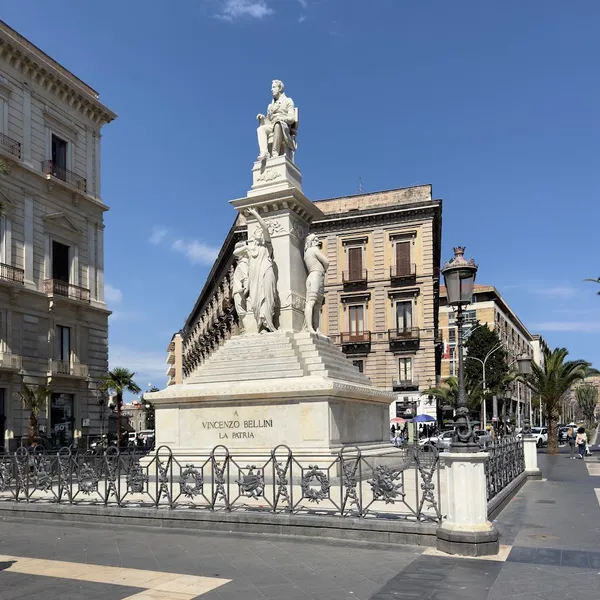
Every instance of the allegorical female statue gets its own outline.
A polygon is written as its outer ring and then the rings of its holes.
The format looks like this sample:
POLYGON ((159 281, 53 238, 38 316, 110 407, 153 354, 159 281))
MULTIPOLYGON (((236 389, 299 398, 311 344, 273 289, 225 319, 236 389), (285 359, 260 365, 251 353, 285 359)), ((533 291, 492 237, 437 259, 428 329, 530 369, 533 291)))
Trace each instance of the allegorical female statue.
POLYGON ((322 243, 316 234, 309 234, 306 239, 305 244, 304 259, 308 272, 306 284, 305 327, 310 333, 319 333, 320 319, 320 311, 324 295, 324 280, 329 264, 327 259, 321 251, 322 243))
MULTIPOLYGON (((247 256, 248 266, 247 295, 246 306, 240 305, 241 309, 253 314, 256 325, 256 331, 276 331, 273 321, 277 302, 277 283, 272 244, 267 224, 254 209, 249 209, 247 213, 257 219, 259 226, 250 240, 244 244, 237 244, 233 254, 238 258, 238 267, 247 256)), ((240 299, 245 293, 240 285, 240 299)), ((243 277, 242 270, 239 277, 243 277)), ((245 325, 247 320, 243 319, 245 325)), ((245 327, 248 332, 249 327, 245 327)))

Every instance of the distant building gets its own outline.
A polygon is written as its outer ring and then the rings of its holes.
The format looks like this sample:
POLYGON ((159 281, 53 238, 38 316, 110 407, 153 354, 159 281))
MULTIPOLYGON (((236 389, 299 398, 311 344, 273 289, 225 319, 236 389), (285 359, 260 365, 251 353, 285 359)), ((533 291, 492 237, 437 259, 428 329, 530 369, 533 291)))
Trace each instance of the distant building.
MULTIPOLYGON (((516 369, 516 357, 524 353, 539 364, 545 343, 539 335, 533 336, 494 286, 475 284, 472 304, 466 307, 463 314, 465 318, 463 340, 467 339, 478 323, 482 325, 487 324, 489 328, 496 331, 508 355, 508 363, 516 369)), ((457 375, 458 366, 457 353, 457 330, 454 310, 447 303, 446 289, 442 286, 440 290, 439 326, 443 345, 441 368, 442 379, 457 375)), ((512 410, 521 416, 525 403, 531 396, 530 390, 523 383, 515 383, 513 391, 512 410)), ((538 416, 533 422, 538 422, 539 418, 536 407, 532 407, 534 417, 538 416)))
POLYGON ((121 414, 124 420, 126 419, 132 431, 139 432, 146 429, 146 412, 144 404, 138 401, 132 401, 134 402, 122 406, 121 414))

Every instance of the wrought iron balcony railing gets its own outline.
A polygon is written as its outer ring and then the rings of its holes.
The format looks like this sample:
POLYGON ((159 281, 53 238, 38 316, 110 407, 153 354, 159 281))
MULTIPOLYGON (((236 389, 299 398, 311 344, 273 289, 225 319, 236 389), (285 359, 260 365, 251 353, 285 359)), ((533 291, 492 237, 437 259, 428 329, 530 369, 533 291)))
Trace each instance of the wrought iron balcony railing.
POLYGON ((50 368, 52 375, 60 375, 84 378, 88 376, 88 366, 77 362, 66 360, 61 360, 51 359, 51 363, 50 368))
POLYGON ((61 180, 67 183, 83 193, 87 193, 87 183, 86 179, 58 164, 51 160, 42 161, 42 170, 45 175, 51 176, 61 180))
POLYGON ((343 284, 366 284, 368 280, 368 271, 363 269, 359 270, 343 271, 342 276, 342 280, 343 284))
POLYGON ((371 331, 363 331, 361 332, 342 332, 340 335, 342 345, 349 344, 371 344, 371 331))
POLYGON ((25 283, 24 282, 24 270, 2 263, 0 263, 0 280, 3 280, 21 284, 25 283))
POLYGON ((49 294, 68 298, 85 302, 90 302, 90 291, 89 289, 78 286, 62 281, 54 279, 44 280, 44 291, 49 294))
POLYGON ((419 348, 420 338, 420 329, 416 327, 411 328, 389 329, 388 332, 388 338, 391 350, 413 350, 419 348))
POLYGON ((4 134, 0 133, 0 149, 14 157, 14 158, 21 159, 21 144, 17 141, 4 134))
POLYGON ((418 390, 419 386, 419 377, 415 375, 411 378, 393 379, 392 385, 393 391, 418 390))
POLYGON ((413 280, 416 276, 416 264, 409 264, 407 265, 398 265, 390 267, 390 278, 392 282, 396 281, 413 280))

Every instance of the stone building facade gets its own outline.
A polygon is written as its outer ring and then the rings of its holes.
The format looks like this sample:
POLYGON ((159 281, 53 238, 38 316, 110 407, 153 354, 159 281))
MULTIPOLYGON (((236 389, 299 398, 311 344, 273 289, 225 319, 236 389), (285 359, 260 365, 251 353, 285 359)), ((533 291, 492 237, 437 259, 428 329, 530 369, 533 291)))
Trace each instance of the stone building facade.
MULTIPOLYGON (((322 329, 371 380, 377 387, 398 392, 398 400, 390 409, 390 417, 415 409, 415 404, 422 402, 420 391, 435 385, 438 379, 441 355, 437 335, 439 272, 441 245, 441 201, 433 199, 431 185, 420 186, 314 202, 326 217, 311 224, 311 232, 320 236, 329 263, 322 314, 322 329)), ((180 332, 174 335, 167 349, 169 384, 179 382, 193 375, 198 368, 225 340, 240 331, 232 299, 233 247, 246 236, 241 215, 231 229, 193 309, 180 332), (178 352, 179 335, 181 339, 181 361, 178 352)), ((417 410, 435 415, 435 406, 423 405, 417 410)))
POLYGON ((22 407, 19 395, 23 385, 50 385, 52 392, 51 400, 39 416, 40 433, 59 446, 100 431, 100 408, 98 404, 98 380, 108 369, 108 312, 104 297, 104 234, 103 213, 109 208, 102 202, 100 183, 101 128, 117 116, 99 101, 98 93, 4 23, 0 21, 0 157, 8 171, 0 176, 0 425, 0 445, 14 448, 27 433, 29 412, 22 407))

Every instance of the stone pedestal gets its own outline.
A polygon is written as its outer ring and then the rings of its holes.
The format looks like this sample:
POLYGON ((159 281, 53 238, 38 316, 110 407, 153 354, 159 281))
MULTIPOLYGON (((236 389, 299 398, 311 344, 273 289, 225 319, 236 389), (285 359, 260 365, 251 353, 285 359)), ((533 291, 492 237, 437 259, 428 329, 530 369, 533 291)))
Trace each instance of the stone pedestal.
POLYGON ((442 455, 445 463, 447 503, 447 515, 437 531, 437 549, 450 554, 473 556, 496 555, 499 550, 498 531, 487 519, 487 491, 485 471, 485 462, 488 457, 488 453, 465 453, 452 452, 442 455))
POLYGON ((542 474, 538 466, 537 455, 537 447, 536 438, 532 436, 523 436, 523 443, 525 466, 525 472, 530 479, 542 479, 542 474))
MULTIPOLYGON (((273 248, 274 259, 277 267, 277 288, 280 306, 275 315, 275 324, 280 330, 295 332, 302 330, 304 323, 304 312, 307 274, 303 257, 305 239, 309 232, 309 225, 312 220, 323 216, 322 212, 302 193, 300 171, 285 155, 254 164, 253 175, 254 184, 246 197, 231 201, 235 209, 243 213, 251 208, 256 210, 268 225, 273 248)), ((259 226, 255 219, 247 216, 248 238, 250 239, 259 226)))

